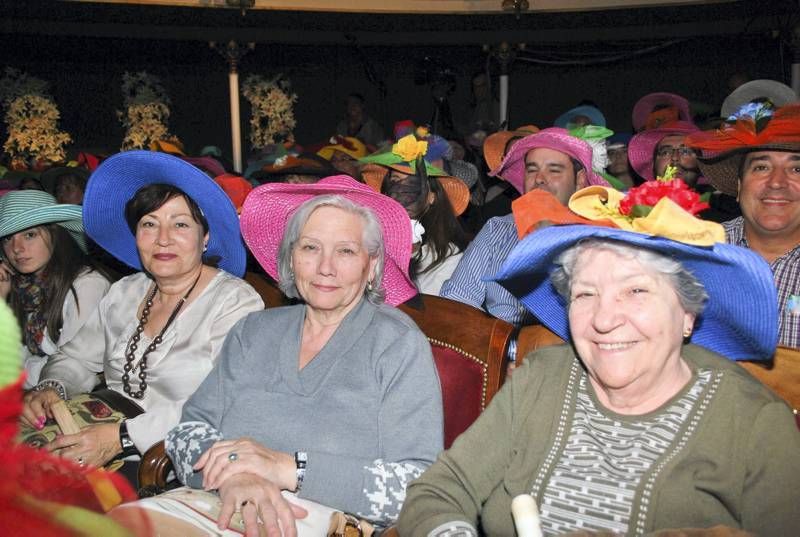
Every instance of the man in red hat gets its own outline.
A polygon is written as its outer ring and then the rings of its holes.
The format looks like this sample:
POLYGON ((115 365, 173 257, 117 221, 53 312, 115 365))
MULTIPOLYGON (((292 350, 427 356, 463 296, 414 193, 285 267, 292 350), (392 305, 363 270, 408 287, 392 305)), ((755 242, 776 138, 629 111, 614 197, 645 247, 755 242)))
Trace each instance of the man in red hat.
MULTIPOLYGON (((514 144, 497 168, 490 173, 507 181, 522 194, 537 189, 548 191, 565 205, 576 190, 592 184, 608 186, 604 179, 592 170, 592 148, 588 143, 570 135, 566 129, 554 127, 543 130, 521 139, 514 144)), ((518 235, 513 216, 509 215, 491 218, 468 247, 450 279, 442 287, 440 295, 485 310, 494 316, 518 326, 531 323, 533 319, 519 301, 498 283, 482 281, 496 273, 518 241, 518 235)))
POLYGON ((690 137, 689 144, 713 155, 700 160, 700 166, 705 175, 718 190, 737 197, 743 216, 724 223, 727 242, 755 250, 771 265, 777 289, 780 318, 779 345, 800 348, 800 104, 778 109, 767 123, 746 117, 712 132, 699 133, 690 137))

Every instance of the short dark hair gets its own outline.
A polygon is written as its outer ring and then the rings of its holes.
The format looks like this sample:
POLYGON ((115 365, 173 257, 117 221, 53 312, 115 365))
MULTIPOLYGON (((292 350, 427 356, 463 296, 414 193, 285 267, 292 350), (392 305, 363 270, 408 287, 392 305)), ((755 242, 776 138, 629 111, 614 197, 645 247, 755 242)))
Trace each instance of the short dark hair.
POLYGON ((585 169, 584 165, 577 159, 571 156, 569 157, 573 167, 573 171, 577 181, 577 174, 581 171, 585 169))
POLYGON ((138 222, 144 216, 158 209, 170 200, 180 196, 184 198, 189 208, 193 220, 202 226, 204 234, 209 232, 208 223, 200 208, 195 201, 180 189, 172 185, 159 183, 143 186, 125 205, 125 218, 131 232, 135 235, 138 222))

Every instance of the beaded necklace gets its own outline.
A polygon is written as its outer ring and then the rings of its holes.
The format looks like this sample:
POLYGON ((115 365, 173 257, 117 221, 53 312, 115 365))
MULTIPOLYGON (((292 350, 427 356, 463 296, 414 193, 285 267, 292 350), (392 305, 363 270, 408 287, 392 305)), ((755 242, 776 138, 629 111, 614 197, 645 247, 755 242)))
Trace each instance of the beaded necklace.
POLYGON ((147 347, 139 361, 139 391, 133 392, 130 381, 130 376, 135 358, 135 352, 138 348, 138 344, 148 319, 155 295, 158 290, 158 285, 154 283, 153 288, 146 300, 137 328, 128 343, 125 355, 126 361, 122 378, 124 392, 135 399, 142 399, 147 386, 146 379, 147 357, 162 342, 164 334, 176 317, 189 296, 195 288, 202 274, 202 267, 200 272, 191 287, 178 303, 160 332, 147 347))

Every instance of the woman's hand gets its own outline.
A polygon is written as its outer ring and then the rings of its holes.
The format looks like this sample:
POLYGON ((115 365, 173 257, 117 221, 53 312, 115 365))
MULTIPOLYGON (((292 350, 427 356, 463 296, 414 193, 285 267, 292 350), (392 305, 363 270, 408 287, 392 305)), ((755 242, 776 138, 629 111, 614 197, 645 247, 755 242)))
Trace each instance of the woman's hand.
POLYGON ((23 399, 23 408, 21 416, 22 422, 38 430, 42 429, 47 419, 53 417, 52 413, 50 409, 50 405, 61 400, 58 394, 54 389, 47 388, 39 391, 30 391, 26 393, 23 399))
POLYGON ((6 300, 11 291, 11 278, 14 273, 13 269, 6 260, 0 260, 0 299, 6 300))
POLYGON ((207 490, 218 489, 229 477, 242 473, 251 473, 273 483, 281 489, 295 490, 296 486, 296 464, 293 455, 269 449, 248 438, 233 440, 226 440, 217 442, 203 454, 194 466, 194 470, 203 470, 203 487, 207 490))
POLYGON ((240 473, 224 481, 218 489, 222 504, 217 527, 222 530, 228 528, 232 515, 240 510, 245 525, 246 537, 258 537, 262 535, 280 537, 293 537, 297 535, 295 519, 307 517, 306 510, 285 500, 281 494, 281 488, 267 479, 248 473, 240 473))
POLYGON ((65 458, 72 459, 82 464, 101 467, 123 451, 119 439, 119 423, 109 423, 90 426, 82 429, 79 433, 59 436, 46 446, 49 451, 62 450, 59 455, 65 458))

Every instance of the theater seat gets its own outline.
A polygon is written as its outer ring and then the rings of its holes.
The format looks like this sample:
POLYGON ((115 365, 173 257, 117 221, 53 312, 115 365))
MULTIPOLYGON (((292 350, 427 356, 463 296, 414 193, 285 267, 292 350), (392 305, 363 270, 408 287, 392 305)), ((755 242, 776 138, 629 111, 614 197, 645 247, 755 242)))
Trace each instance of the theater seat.
POLYGON ((504 367, 508 345, 514 329, 511 324, 490 316, 483 311, 458 302, 432 295, 420 295, 422 304, 419 309, 404 304, 399 307, 413 319, 429 340, 441 382, 444 411, 445 448, 449 448, 455 438, 469 427, 496 394, 504 379, 504 367))

